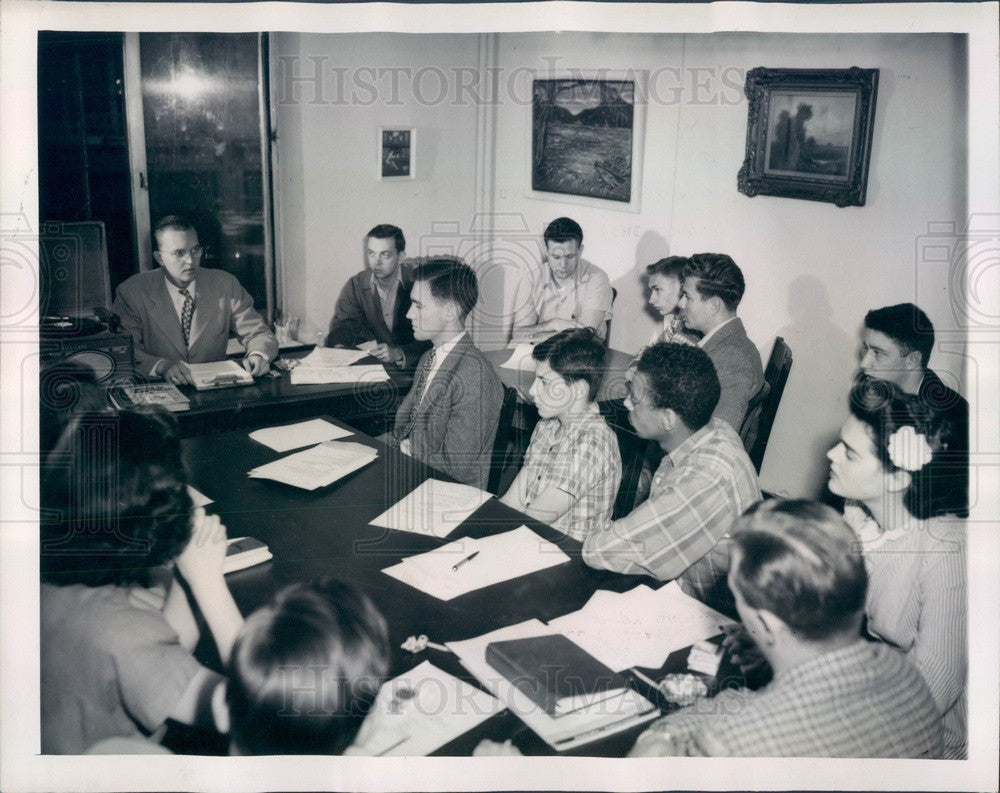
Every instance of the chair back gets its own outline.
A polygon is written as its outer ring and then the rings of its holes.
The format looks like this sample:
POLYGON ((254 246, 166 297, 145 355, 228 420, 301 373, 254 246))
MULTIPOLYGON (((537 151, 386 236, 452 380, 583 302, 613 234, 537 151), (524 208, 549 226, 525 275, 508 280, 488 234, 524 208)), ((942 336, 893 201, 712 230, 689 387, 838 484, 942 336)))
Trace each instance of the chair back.
POLYGON ((504 392, 499 419, 492 452, 487 486, 487 490, 494 495, 498 495, 502 472, 507 462, 508 454, 508 449, 517 399, 517 391, 512 387, 503 385, 504 392))
POLYGON ((41 291, 40 314, 76 317, 93 317, 95 307, 110 308, 112 302, 105 230, 103 222, 98 221, 52 222, 44 224, 39 240, 41 264, 41 291))
MULTIPOLYGON (((610 344, 610 338, 611 322, 612 318, 608 318, 606 321, 606 324, 604 340, 606 344, 610 344)), ((615 302, 618 294, 616 288, 612 287, 611 289, 612 293, 612 309, 615 302)))
POLYGON ((618 519, 630 513, 634 506, 641 472, 648 441, 637 436, 628 419, 628 412, 624 405, 624 400, 619 399, 600 402, 599 407, 601 414, 615 433, 618 443, 622 464, 622 478, 612 514, 613 519, 618 519))
POLYGON ((740 432, 745 448, 757 472, 760 472, 769 437, 793 361, 791 350, 782 337, 777 337, 764 372, 764 383, 759 391, 750 401, 740 432))

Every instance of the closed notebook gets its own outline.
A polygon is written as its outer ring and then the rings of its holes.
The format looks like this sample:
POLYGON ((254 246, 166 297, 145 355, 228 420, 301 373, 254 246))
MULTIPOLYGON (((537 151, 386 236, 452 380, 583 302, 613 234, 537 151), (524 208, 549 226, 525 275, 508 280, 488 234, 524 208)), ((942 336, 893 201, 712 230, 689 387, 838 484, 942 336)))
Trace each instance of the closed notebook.
POLYGON ((621 694, 629 688, 626 679, 606 666, 561 633, 495 642, 487 645, 485 656, 488 664, 499 672, 526 696, 553 717, 558 717, 621 694))

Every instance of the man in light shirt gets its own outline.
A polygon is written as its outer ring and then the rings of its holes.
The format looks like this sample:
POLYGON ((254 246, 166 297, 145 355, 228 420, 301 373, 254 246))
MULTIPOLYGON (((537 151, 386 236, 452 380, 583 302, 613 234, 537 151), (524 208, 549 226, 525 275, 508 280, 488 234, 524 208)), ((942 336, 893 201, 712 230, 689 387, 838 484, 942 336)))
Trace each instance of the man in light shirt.
POLYGON ((246 350, 242 366, 255 377, 263 375, 278 352, 277 340, 262 317, 254 308, 252 298, 234 276, 222 270, 201 268, 202 249, 197 232, 190 220, 178 215, 167 215, 156 224, 152 234, 157 247, 153 255, 160 268, 135 274, 118 287, 112 311, 120 316, 123 330, 132 337, 138 373, 155 379, 161 378, 175 384, 192 384, 188 363, 204 363, 225 360, 228 338, 235 335, 246 350))
POLYGON ((612 288, 605 272, 582 258, 583 232, 579 224, 570 218, 562 217, 551 222, 544 232, 545 260, 527 267, 515 293, 512 337, 519 341, 543 338, 566 329, 592 327, 603 341, 612 310, 612 288))
POLYGON ((684 270, 682 293, 678 305, 685 327, 705 334, 698 344, 709 356, 716 369, 722 393, 712 416, 726 421, 739 433, 750 401, 764 383, 760 353, 747 335, 742 321, 737 315, 737 309, 745 290, 744 275, 732 259, 726 254, 701 253, 692 255, 684 270))
POLYGON ((495 438, 503 396, 503 388, 493 367, 475 346, 465 328, 465 321, 478 299, 478 281, 470 266, 453 259, 436 257, 415 268, 408 318, 412 321, 415 339, 431 341, 433 348, 421 357, 415 372, 414 384, 398 409, 393 430, 380 439, 464 483, 486 488, 493 443, 495 438))

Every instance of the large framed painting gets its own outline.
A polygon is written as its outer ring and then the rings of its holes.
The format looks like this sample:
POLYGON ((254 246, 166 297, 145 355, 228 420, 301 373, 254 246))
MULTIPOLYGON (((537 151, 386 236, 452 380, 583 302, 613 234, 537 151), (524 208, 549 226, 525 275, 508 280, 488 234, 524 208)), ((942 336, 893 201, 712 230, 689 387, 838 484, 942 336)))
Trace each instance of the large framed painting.
POLYGON ((853 67, 848 69, 778 69, 756 68, 747 73, 745 92, 749 101, 746 156, 738 175, 738 189, 749 196, 766 195, 830 202, 840 207, 865 205, 879 71, 853 67))
POLYGON ((531 196, 544 198, 556 194, 573 203, 598 203, 603 206, 613 205, 632 211, 638 211, 644 112, 642 73, 601 73, 600 78, 575 71, 565 76, 557 75, 533 79, 531 167, 531 196))

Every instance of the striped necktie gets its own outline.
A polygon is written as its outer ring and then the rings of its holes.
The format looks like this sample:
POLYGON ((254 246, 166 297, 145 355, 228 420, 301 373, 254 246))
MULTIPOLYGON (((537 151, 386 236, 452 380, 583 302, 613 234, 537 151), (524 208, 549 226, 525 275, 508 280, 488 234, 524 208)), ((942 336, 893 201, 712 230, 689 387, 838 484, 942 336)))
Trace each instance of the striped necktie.
POLYGON ((180 289, 179 292, 184 298, 181 316, 181 322, 184 341, 186 346, 190 347, 190 337, 194 308, 194 299, 186 289, 180 289))

